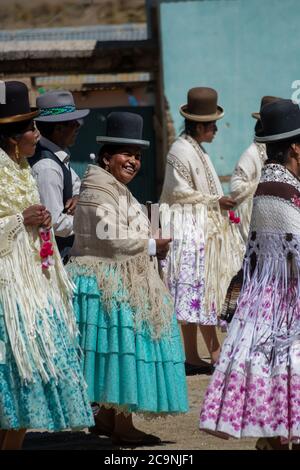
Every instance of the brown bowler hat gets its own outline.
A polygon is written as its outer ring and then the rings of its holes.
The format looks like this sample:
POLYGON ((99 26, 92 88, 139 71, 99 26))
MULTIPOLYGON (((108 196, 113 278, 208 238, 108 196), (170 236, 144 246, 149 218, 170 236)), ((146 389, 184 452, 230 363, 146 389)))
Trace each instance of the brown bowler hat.
POLYGON ((265 96, 261 98, 260 112, 255 112, 251 114, 253 118, 258 119, 260 119, 260 113, 263 107, 264 106, 271 103, 283 99, 279 97, 269 96, 265 96))
POLYGON ((202 122, 206 122, 218 120, 224 116, 224 109, 217 105, 218 94, 214 89, 205 87, 197 87, 189 90, 188 92, 187 99, 188 103, 180 107, 180 114, 185 118, 192 121, 202 122))

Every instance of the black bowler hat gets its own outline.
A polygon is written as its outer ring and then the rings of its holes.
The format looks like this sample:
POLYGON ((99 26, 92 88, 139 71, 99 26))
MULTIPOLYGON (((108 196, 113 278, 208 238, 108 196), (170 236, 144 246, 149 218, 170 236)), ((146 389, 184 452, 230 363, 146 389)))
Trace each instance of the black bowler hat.
POLYGON ((264 143, 280 141, 288 139, 296 136, 300 136, 300 110, 299 105, 294 103, 292 100, 283 99, 269 104, 263 107, 260 113, 263 130, 263 135, 255 136, 255 141, 264 143))
POLYGON ((101 143, 122 144, 136 145, 142 148, 148 148, 151 142, 142 140, 143 118, 139 115, 134 113, 126 112, 111 112, 107 117, 107 127, 105 136, 97 136, 96 140, 101 143))
POLYGON ((29 98, 28 89, 26 85, 22 82, 16 81, 0 81, 0 124, 19 122, 26 120, 30 120, 39 114, 38 108, 31 108, 29 104, 29 98))

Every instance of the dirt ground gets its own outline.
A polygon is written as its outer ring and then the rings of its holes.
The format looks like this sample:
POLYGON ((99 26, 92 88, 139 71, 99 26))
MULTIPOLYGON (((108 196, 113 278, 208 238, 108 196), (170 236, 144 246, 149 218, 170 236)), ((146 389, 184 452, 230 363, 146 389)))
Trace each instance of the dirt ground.
MULTIPOLYGON (((222 450, 254 450, 256 439, 251 438, 239 440, 235 439, 224 440, 205 433, 198 430, 198 424, 199 410, 208 384, 210 379, 209 375, 199 375, 195 376, 187 377, 189 396, 189 403, 190 409, 188 413, 184 415, 179 415, 174 417, 160 418, 153 420, 145 420, 135 415, 134 419, 136 426, 146 432, 149 432, 160 437, 163 442, 161 445, 152 447, 140 447, 137 449, 150 450, 222 450)), ((79 432, 46 433, 36 432, 31 432, 27 434, 24 445, 24 449, 47 450, 76 450, 102 450, 118 449, 112 445, 110 439, 105 437, 98 437, 90 434, 86 431, 79 432)), ((199 353, 203 359, 207 359, 207 352, 200 337, 199 336, 198 343, 199 353)), ((224 336, 220 333, 219 337, 222 342, 224 336)))

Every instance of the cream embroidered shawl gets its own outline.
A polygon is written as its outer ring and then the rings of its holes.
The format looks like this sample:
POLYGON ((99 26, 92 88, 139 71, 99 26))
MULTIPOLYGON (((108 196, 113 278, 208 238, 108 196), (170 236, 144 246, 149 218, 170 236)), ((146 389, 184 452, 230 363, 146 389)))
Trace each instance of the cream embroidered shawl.
MULTIPOLYGON (((220 210, 218 201, 223 194, 220 182, 209 156, 203 151, 195 140, 189 136, 182 134, 171 147, 167 157, 165 177, 162 193, 160 198, 162 218, 169 221, 171 217, 170 211, 176 213, 176 204, 183 205, 189 205, 193 206, 195 232, 198 241, 203 241, 205 254, 205 273, 198 272, 199 282, 204 275, 205 285, 205 302, 207 316, 211 310, 213 305, 220 314, 229 283, 241 266, 244 250, 244 245, 237 227, 229 222, 228 213, 220 210)), ((174 256, 171 248, 168 258, 168 262, 174 265, 167 271, 172 272, 171 282, 178 278, 181 263, 182 247, 182 242, 174 256)), ((186 244, 192 228, 186 225, 183 229, 186 244)), ((197 259, 195 269, 199 270, 199 263, 197 259)))
POLYGON ((37 228, 24 226, 22 212, 31 205, 40 203, 37 187, 26 160, 21 161, 20 166, 13 162, 4 151, 0 148, 0 180, 1 184, 0 207, 0 302, 11 347, 21 378, 28 382, 32 380, 34 371, 38 371, 45 382, 52 378, 56 379, 60 373, 59 369, 55 362, 55 348, 51 331, 52 313, 54 308, 58 315, 67 325, 72 336, 75 337, 76 331, 74 316, 71 304, 72 285, 68 280, 60 259, 55 243, 55 266, 51 266, 46 274, 42 271, 40 255, 40 242, 37 228))
POLYGON ((267 158, 266 149, 265 144, 261 144, 254 142, 244 151, 240 158, 233 173, 231 180, 231 194, 238 204, 237 212, 241 220, 239 227, 241 234, 245 242, 247 242, 251 217, 253 201, 253 197, 259 182, 261 174, 261 171, 267 158))
POLYGON ((150 328, 153 337, 158 338, 161 334, 169 329, 173 312, 173 304, 168 292, 159 275, 156 258, 150 258, 148 254, 148 241, 150 233, 149 222, 140 205, 130 192, 127 187, 119 182, 109 173, 96 165, 90 165, 82 182, 79 200, 74 218, 74 224, 75 242, 71 251, 71 258, 68 269, 72 275, 77 273, 96 275, 101 292, 109 312, 111 304, 117 298, 121 301, 128 302, 133 309, 135 324, 137 328, 146 323, 150 328))

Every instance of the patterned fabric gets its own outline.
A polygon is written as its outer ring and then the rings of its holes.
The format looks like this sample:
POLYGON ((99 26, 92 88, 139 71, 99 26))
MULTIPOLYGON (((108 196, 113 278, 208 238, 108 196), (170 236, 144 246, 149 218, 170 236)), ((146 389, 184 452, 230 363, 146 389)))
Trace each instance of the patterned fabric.
POLYGON ((42 108, 40 109, 40 113, 39 115, 40 117, 52 115, 58 115, 72 112, 76 111, 76 110, 75 106, 69 105, 65 105, 67 106, 48 108, 42 108))
MULTIPOLYGON (((193 323, 207 325, 217 325, 217 312, 213 303, 208 314, 205 309, 204 296, 205 289, 204 262, 204 242, 197 243, 195 239, 190 241, 186 239, 183 242, 182 247, 180 268, 177 277, 172 276, 166 271, 166 276, 168 280, 168 286, 171 294, 174 300, 177 320, 186 323, 193 323), (200 277, 196 276, 199 271, 200 277)), ((178 241, 174 240, 172 250, 174 254, 179 250, 178 241)), ((161 262, 163 269, 169 266, 165 261, 161 262)))
POLYGON ((24 227, 22 212, 31 205, 40 203, 37 188, 26 160, 21 161, 20 165, 15 164, 4 151, 0 148, 0 175, 1 187, 0 210, 0 429, 39 428, 54 430, 69 428, 81 428, 91 425, 93 421, 87 397, 85 384, 77 355, 77 331, 71 299, 73 286, 68 279, 61 262, 59 254, 54 242, 54 254, 55 264, 45 272, 42 268, 40 255, 41 241, 36 227, 24 227))
POLYGON ((64 324, 59 318, 55 311, 51 313, 52 319, 52 333, 55 339, 56 353, 55 357, 56 363, 59 363, 62 374, 56 381, 52 379, 45 384, 36 370, 34 374, 34 382, 28 383, 21 380, 12 352, 3 315, 3 308, 0 303, 0 429, 18 429, 22 428, 33 429, 46 429, 52 431, 58 431, 69 428, 79 429, 93 425, 93 419, 90 405, 87 396, 86 385, 84 384, 76 351, 73 344, 70 340, 70 335, 64 324))
POLYGON ((84 355, 83 370, 87 382, 90 401, 95 401, 123 412, 129 412, 157 414, 167 414, 182 413, 188 411, 188 401, 184 365, 184 356, 180 335, 175 316, 173 315, 170 333, 162 335, 159 340, 153 340, 147 325, 143 325, 137 331, 134 324, 132 308, 128 302, 124 302, 122 290, 110 293, 114 299, 109 313, 103 302, 96 276, 86 276, 75 276, 76 292, 74 300, 74 309, 81 334, 80 339, 80 345, 84 355))
POLYGON ((54 242, 54 256, 55 264, 47 270, 47 274, 43 271, 40 256, 41 242, 37 227, 24 227, 22 212, 32 205, 40 203, 37 187, 34 179, 31 175, 29 166, 25 158, 18 164, 14 163, 4 151, 0 148, 0 179, 2 187, 0 203, 0 302, 3 306, 6 326, 11 343, 12 351, 21 377, 26 381, 31 381, 34 368, 40 373, 44 381, 48 381, 50 376, 56 380, 58 372, 58 364, 54 363, 55 353, 54 340, 51 334, 52 327, 49 312, 54 308, 67 325, 71 335, 74 339, 76 335, 76 326, 73 314, 71 301, 72 291, 72 286, 63 268, 57 248, 54 242))
POLYGON ((297 207, 292 211, 286 197, 290 188, 284 186, 292 186, 296 195, 299 189, 299 180, 284 167, 272 164, 263 169, 261 181, 255 198, 249 238, 244 265, 244 283, 237 305, 237 309, 232 321, 210 384, 207 390, 200 416, 200 428, 226 433, 234 437, 251 436, 281 437, 285 439, 296 440, 300 438, 300 238, 300 213, 297 207), (274 187, 277 187, 277 196, 274 196, 274 187), (271 187, 272 195, 267 194, 271 187))
POLYGON ((168 227, 172 227, 171 236, 173 240, 166 260, 163 264, 166 279, 170 290, 175 302, 175 309, 178 320, 206 325, 217 325, 217 317, 221 312, 228 286, 232 278, 241 267, 244 250, 244 245, 237 227, 230 223, 227 212, 220 209, 219 200, 223 195, 221 184, 209 156, 204 151, 202 147, 191 137, 183 134, 172 145, 167 158, 166 173, 160 202, 161 224, 163 233, 168 233, 168 227))

